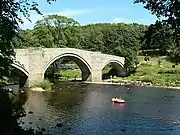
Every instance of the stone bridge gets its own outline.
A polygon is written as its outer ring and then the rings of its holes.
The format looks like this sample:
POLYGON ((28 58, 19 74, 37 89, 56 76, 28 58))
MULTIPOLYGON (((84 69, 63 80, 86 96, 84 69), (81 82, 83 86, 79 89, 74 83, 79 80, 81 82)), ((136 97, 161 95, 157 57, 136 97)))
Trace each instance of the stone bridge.
POLYGON ((12 66, 22 71, 26 77, 26 81, 25 86, 29 87, 36 84, 40 83, 44 78, 44 75, 49 66, 54 62, 59 59, 63 57, 67 57, 74 61, 78 66, 80 69, 82 73, 82 81, 87 81, 98 82, 102 81, 102 70, 106 65, 110 63, 113 65, 117 72, 116 76, 121 76, 125 75, 124 64, 124 62, 125 58, 111 55, 104 54, 100 52, 94 52, 71 48, 29 48, 27 49, 15 49, 16 55, 16 57, 12 66))

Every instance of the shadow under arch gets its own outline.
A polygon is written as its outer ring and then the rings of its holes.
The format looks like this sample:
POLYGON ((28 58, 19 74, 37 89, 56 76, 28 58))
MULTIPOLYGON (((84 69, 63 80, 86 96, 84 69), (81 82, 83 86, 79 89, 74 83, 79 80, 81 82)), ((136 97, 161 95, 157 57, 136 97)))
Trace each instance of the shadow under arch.
POLYGON ((22 67, 22 66, 15 63, 12 63, 11 66, 21 72, 23 74, 19 74, 19 88, 24 87, 28 78, 29 74, 27 70, 22 67))
POLYGON ((119 61, 117 60, 109 60, 109 61, 105 63, 105 64, 102 68, 101 70, 103 70, 105 67, 106 66, 109 64, 111 64, 113 70, 110 70, 109 76, 110 75, 119 77, 123 77, 126 76, 126 71, 123 64, 119 61))
POLYGON ((44 73, 45 73, 49 66, 54 62, 59 59, 64 57, 69 58, 75 62, 78 66, 80 69, 82 73, 82 81, 84 81, 88 80, 88 79, 91 74, 91 67, 87 61, 85 59, 80 56, 76 54, 72 53, 66 53, 58 55, 57 56, 50 60, 51 61, 47 64, 46 65, 44 69, 44 73))
POLYGON ((13 63, 10 65, 15 68, 20 70, 22 72, 28 77, 29 75, 28 71, 23 68, 17 64, 13 63))

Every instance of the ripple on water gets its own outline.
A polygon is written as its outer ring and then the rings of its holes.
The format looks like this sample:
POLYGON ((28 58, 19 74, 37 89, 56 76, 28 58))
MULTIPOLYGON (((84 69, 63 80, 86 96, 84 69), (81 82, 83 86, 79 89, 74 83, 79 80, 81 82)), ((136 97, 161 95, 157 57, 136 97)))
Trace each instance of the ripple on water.
POLYGON ((34 93, 29 92, 28 98, 28 104, 25 105, 26 110, 30 110, 34 113, 27 114, 27 116, 21 120, 26 122, 23 125, 24 128, 33 127, 39 126, 40 129, 45 128, 45 132, 50 131, 54 135, 60 134, 67 135, 100 135, 104 134, 106 135, 117 134, 140 135, 180 135, 179 119, 180 109, 179 103, 180 99, 180 93, 177 91, 169 91, 162 89, 156 88, 132 87, 127 91, 124 86, 100 85, 82 85, 84 86, 78 85, 73 89, 71 86, 71 90, 56 91, 52 93, 46 93, 32 92, 34 93), (127 101, 125 104, 115 104, 111 103, 111 98, 116 96, 116 97, 120 96, 127 101), (59 123, 62 123, 61 127, 55 126, 59 123), (33 122, 30 124, 27 122, 33 122))

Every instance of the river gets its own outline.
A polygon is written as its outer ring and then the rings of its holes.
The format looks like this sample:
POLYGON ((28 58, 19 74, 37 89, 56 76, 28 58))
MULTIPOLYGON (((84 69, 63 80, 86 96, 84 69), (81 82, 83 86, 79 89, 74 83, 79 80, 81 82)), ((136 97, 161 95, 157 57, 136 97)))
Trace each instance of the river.
POLYGON ((54 92, 40 92, 30 91, 26 93, 27 97, 27 100, 24 107, 28 115, 20 120, 24 122, 22 125, 23 128, 43 128, 44 134, 61 135, 131 135, 180 135, 180 91, 172 90, 168 90, 160 88, 144 87, 129 86, 106 85, 78 84, 67 84, 62 88, 60 84, 56 87, 54 92), (114 104, 111 102, 111 98, 116 96, 117 97, 121 96, 127 102, 124 104, 114 104))

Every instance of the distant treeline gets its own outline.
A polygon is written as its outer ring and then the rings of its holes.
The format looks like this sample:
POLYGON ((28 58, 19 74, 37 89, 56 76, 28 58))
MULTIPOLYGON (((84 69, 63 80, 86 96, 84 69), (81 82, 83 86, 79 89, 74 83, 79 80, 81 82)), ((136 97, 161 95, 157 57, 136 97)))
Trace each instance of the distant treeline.
MULTIPOLYGON (((164 39, 160 40, 160 37, 164 37, 162 33, 157 34, 158 29, 154 30, 152 26, 143 25, 135 23, 131 24, 117 23, 119 24, 101 23, 82 26, 72 18, 68 18, 64 16, 54 15, 50 15, 45 17, 41 20, 37 21, 36 24, 32 30, 24 30, 19 33, 19 37, 14 39, 13 44, 16 48, 40 47, 50 48, 57 47, 61 48, 63 47, 76 48, 88 50, 93 51, 101 51, 99 52, 120 56, 126 57, 125 66, 129 69, 133 69, 138 62, 136 57, 139 50, 154 49, 160 49, 164 53, 166 48, 169 48, 163 44, 165 43, 159 41, 165 40, 169 45, 169 39, 164 39), (156 41, 152 42, 152 34, 155 34, 159 36, 156 41)), ((165 30, 164 31, 161 30, 160 32, 164 32, 165 30)), ((165 36, 167 37, 167 33, 165 36)))
POLYGON ((126 64, 125 66, 130 68, 134 66, 137 62, 137 57, 136 59, 137 52, 141 47, 141 40, 144 36, 144 32, 148 27, 147 25, 131 24, 127 24, 121 23, 115 24, 105 23, 93 24, 84 26, 80 26, 78 22, 73 19, 62 16, 56 15, 50 15, 37 22, 35 26, 32 30, 24 30, 19 33, 19 37, 14 39, 13 44, 16 48, 40 47, 52 48, 53 47, 60 47, 60 48, 64 47, 75 48, 83 49, 93 51, 101 51, 99 52, 120 56, 126 57, 126 64))

